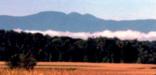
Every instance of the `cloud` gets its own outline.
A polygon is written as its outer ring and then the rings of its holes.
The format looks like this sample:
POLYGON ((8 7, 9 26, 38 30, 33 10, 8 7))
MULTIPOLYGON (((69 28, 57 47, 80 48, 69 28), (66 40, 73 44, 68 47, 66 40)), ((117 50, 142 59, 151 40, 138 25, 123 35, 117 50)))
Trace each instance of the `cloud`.
POLYGON ((48 35, 52 37, 57 36, 65 36, 73 38, 80 38, 85 40, 89 38, 105 37, 110 38, 115 38, 115 37, 121 40, 132 40, 137 39, 139 41, 156 41, 156 31, 152 31, 147 33, 140 32, 138 31, 130 30, 114 31, 106 30, 99 32, 92 32, 94 33, 86 32, 70 32, 68 31, 64 32, 62 31, 48 30, 43 31, 39 30, 26 30, 18 29, 14 29, 14 31, 21 33, 19 32, 33 33, 31 34, 36 33, 40 33, 44 35, 48 35))

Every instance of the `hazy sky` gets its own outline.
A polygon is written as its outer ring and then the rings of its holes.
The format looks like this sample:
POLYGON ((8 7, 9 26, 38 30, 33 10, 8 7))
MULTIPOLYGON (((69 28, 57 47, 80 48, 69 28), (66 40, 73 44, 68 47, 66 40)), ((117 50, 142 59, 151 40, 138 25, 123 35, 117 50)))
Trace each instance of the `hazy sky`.
POLYGON ((32 14, 43 11, 60 11, 68 13, 71 12, 78 12, 83 14, 85 13, 89 13, 101 18, 106 19, 113 19, 117 20, 126 19, 156 19, 156 0, 1 0, 0 3, 0 15, 9 15, 20 16, 32 14))

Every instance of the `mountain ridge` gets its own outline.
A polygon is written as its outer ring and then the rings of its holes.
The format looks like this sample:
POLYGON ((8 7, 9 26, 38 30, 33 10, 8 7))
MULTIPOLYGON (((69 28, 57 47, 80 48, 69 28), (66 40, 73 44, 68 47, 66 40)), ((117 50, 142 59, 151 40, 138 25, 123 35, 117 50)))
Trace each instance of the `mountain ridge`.
POLYGON ((110 30, 114 31, 121 30, 128 30, 128 29, 140 31, 144 32, 155 31, 156 31, 156 20, 154 19, 147 19, 129 20, 108 20, 102 19, 90 14, 81 14, 76 12, 68 13, 68 14, 66 13, 54 11, 48 11, 44 12, 41 12, 34 14, 26 16, 16 16, 0 15, 0 28, 3 29, 13 29, 18 28, 22 29, 39 30, 45 30, 49 29, 63 31, 80 32, 93 32, 105 30, 110 30))

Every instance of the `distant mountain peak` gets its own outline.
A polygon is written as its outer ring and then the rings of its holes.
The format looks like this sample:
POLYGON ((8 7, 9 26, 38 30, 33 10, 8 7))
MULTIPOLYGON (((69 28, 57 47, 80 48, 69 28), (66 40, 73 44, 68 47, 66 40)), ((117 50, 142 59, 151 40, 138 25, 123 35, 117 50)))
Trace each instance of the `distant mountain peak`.
POLYGON ((40 30, 45 30, 50 29, 64 31, 82 32, 91 32, 102 31, 106 29, 109 30, 114 30, 112 31, 121 30, 125 30, 129 29, 134 30, 146 32, 152 31, 156 31, 156 20, 152 19, 138 20, 123 20, 119 21, 111 20, 107 20, 101 19, 97 17, 87 13, 85 14, 81 14, 76 12, 72 12, 68 14, 62 12, 54 11, 47 11, 43 12, 39 12, 39 13, 26 16, 19 17, 15 16, 7 16, 1 15, 0 18, 0 29, 14 29, 19 28, 23 29, 40 30))
POLYGON ((32 14, 35 15, 44 15, 42 16, 46 15, 50 15, 48 16, 53 15, 67 15, 65 13, 56 11, 43 11, 45 12, 40 12, 36 14, 32 14))
POLYGON ((82 14, 76 12, 72 12, 67 15, 76 16, 82 16, 82 14))
POLYGON ((92 18, 97 18, 97 17, 88 13, 87 13, 85 14, 84 15, 84 16, 92 18))

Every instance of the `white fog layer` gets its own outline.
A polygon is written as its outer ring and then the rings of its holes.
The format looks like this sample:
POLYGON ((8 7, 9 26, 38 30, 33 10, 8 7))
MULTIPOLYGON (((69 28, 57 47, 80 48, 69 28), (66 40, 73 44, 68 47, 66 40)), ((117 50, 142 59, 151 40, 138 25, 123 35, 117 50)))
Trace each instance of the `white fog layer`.
POLYGON ((152 31, 147 33, 131 30, 127 30, 117 31, 104 30, 104 31, 89 33, 91 32, 71 32, 67 31, 63 32, 64 31, 47 30, 43 31, 39 30, 25 30, 19 29, 15 29, 13 30, 17 32, 21 33, 19 32, 34 33, 40 33, 44 35, 48 35, 52 37, 57 36, 65 36, 73 38, 80 38, 85 40, 89 38, 104 37, 111 38, 115 38, 115 37, 121 40, 132 40, 136 39, 140 41, 156 41, 156 31, 152 31))

